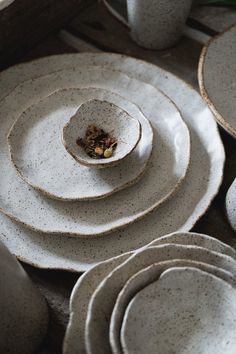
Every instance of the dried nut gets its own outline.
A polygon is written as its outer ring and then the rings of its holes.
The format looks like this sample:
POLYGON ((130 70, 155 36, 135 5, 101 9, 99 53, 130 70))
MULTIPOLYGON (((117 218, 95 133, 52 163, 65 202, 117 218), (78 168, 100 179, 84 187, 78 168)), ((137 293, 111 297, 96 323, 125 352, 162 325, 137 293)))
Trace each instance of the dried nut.
POLYGON ((106 154, 105 153, 101 147, 96 147, 95 149, 95 153, 100 156, 104 154, 102 153, 106 154))
POLYGON ((104 153, 104 157, 107 158, 111 157, 113 152, 113 149, 111 148, 109 148, 105 150, 104 153))

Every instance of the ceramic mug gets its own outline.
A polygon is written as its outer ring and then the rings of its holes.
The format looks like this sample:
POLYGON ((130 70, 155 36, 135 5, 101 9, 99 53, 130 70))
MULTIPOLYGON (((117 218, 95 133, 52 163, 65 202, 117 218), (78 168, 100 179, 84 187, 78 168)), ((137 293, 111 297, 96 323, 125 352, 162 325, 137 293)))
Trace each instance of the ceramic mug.
POLYGON ((182 35, 184 30, 186 20, 190 10, 192 2, 192 0, 127 0, 128 21, 124 18, 114 9, 110 5, 107 0, 103 0, 104 4, 113 15, 129 27, 130 29, 131 38, 140 46, 150 49, 164 49, 172 46, 176 44, 182 35))

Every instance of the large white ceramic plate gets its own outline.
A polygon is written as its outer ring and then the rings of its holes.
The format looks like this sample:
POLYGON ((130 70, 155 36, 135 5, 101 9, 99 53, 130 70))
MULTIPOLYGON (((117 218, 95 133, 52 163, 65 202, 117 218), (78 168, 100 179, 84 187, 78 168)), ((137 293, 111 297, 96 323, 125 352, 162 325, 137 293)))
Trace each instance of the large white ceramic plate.
MULTIPOLYGON (((68 325, 64 342, 63 354, 80 354, 85 352, 85 324, 88 312, 89 301, 96 289, 106 276, 118 266, 131 256, 133 252, 129 252, 122 255, 100 263, 82 275, 76 284, 72 292, 70 300, 70 320, 68 325)), ((155 246, 166 243, 183 244, 195 245, 207 248, 216 252, 222 253, 230 256, 236 259, 236 251, 229 246, 212 237, 205 235, 193 233, 174 233, 154 240, 149 246, 155 246)), ((143 276, 136 278, 128 285, 120 297, 117 299, 116 306, 113 311, 111 320, 114 320, 114 325, 109 327, 112 334, 112 342, 114 347, 119 351, 119 340, 116 335, 120 328, 120 320, 122 316, 121 309, 122 306, 130 295, 131 291, 134 292, 134 282, 136 287, 143 287, 139 284, 147 283, 151 277, 143 276), (133 285, 132 290, 129 289, 133 285), (116 307, 116 312, 114 312, 116 307)), ((204 268, 208 267, 208 271, 216 275, 220 276, 227 281, 231 281, 229 273, 219 268, 215 269, 216 267, 204 264, 204 268)), ((198 267, 203 265, 204 263, 194 262, 198 267)), ((166 261, 165 263, 169 268, 171 261, 166 261)))
POLYGON ((226 197, 226 210, 228 219, 234 231, 236 231, 236 178, 228 190, 226 197))
POLYGON ((125 74, 103 67, 81 67, 75 73, 73 69, 53 74, 49 77, 31 80, 19 86, 3 100, 0 106, 0 148, 2 153, 0 157, 0 166, 5 166, 0 169, 0 209, 14 219, 34 229, 47 233, 64 233, 76 236, 100 235, 125 226, 141 218, 156 208, 174 193, 180 185, 185 176, 189 162, 189 132, 176 107, 167 97, 150 85, 135 79, 131 79, 125 74), (153 126, 154 138, 153 145, 158 138, 162 147, 160 152, 162 159, 157 158, 158 152, 152 156, 144 179, 139 183, 125 190, 110 196, 105 200, 98 200, 91 203, 87 202, 69 203, 65 204, 61 201, 49 199, 29 186, 19 176, 9 159, 5 138, 10 126, 21 112, 33 102, 33 103, 49 92, 62 87, 77 87, 86 87, 93 86, 110 90, 137 104, 153 126), (159 184, 158 188, 153 187, 159 184), (159 174, 158 170, 163 170, 159 174))
MULTIPOLYGON (((135 105, 116 94, 100 89, 89 88, 87 89, 72 89, 60 90, 50 95, 27 109, 15 122, 8 137, 8 141, 12 160, 22 178, 35 188, 40 190, 50 197, 69 201, 80 200, 98 199, 109 195, 135 183, 144 172, 152 152, 153 132, 149 122, 135 105), (120 164, 114 168, 96 169, 86 167, 75 161, 65 148, 62 142, 62 132, 64 126, 77 110, 78 106, 92 98, 103 100, 114 103, 141 122, 142 132, 142 137, 134 151, 120 164)), ((156 158, 160 161, 162 148, 161 139, 157 138, 155 147, 158 153, 156 158)), ((158 168, 157 178, 162 170, 158 168)), ((155 186, 160 189, 162 187, 159 183, 155 186)))
POLYGON ((199 94, 184 82, 171 74, 155 66, 142 61, 115 54, 76 54, 50 57, 12 68, 0 74, 0 81, 5 83, 0 86, 0 98, 9 93, 20 81, 66 67, 71 67, 75 70, 86 64, 105 65, 119 70, 162 89, 166 93, 173 99, 180 109, 191 133, 191 158, 189 170, 181 188, 175 196, 151 214, 122 231, 113 233, 105 238, 86 240, 71 238, 65 238, 64 236, 39 234, 15 223, 0 213, 0 221, 1 229, 0 237, 13 253, 21 259, 36 266, 46 268, 55 268, 82 271, 86 270, 98 262, 120 254, 140 247, 165 234, 178 230, 189 230, 206 210, 217 193, 222 180, 224 160, 225 158, 224 151, 213 115, 199 94))
POLYGON ((90 354, 106 354, 110 353, 109 334, 110 319, 118 295, 121 290, 130 277, 142 269, 154 263, 168 260, 179 259, 188 259, 207 263, 221 268, 229 272, 235 277, 236 275, 236 262, 233 258, 201 247, 171 244, 166 244, 154 247, 149 247, 132 255, 129 259, 112 271, 99 285, 92 296, 89 304, 88 315, 86 322, 86 326, 85 335, 87 352, 90 354))
POLYGON ((204 48, 201 55, 199 65, 199 84, 202 95, 214 113, 219 124, 236 139, 236 24, 224 32, 211 39, 204 48))
POLYGON ((124 354, 141 354, 145 353, 154 354, 180 353, 183 354, 206 354, 210 353, 221 354, 234 354, 236 346, 236 335, 235 331, 236 319, 236 289, 223 280, 213 275, 195 268, 176 267, 163 272, 159 279, 142 290, 133 298, 129 304, 125 313, 121 334, 121 340, 124 354))

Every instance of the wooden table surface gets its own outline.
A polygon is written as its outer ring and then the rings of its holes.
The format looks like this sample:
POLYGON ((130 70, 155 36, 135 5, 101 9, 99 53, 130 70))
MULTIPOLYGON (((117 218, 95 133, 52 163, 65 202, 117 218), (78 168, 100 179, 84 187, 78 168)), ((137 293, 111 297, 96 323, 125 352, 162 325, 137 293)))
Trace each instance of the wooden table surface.
MULTIPOLYGON (((192 85, 198 90, 197 71, 199 56, 203 45, 209 37, 223 30, 236 21, 236 7, 231 8, 208 6, 198 6, 193 9, 187 23, 185 35, 176 47, 162 51, 151 51, 140 48, 129 38, 126 28, 110 15, 101 3, 89 1, 87 6, 69 23, 57 33, 51 35, 16 61, 11 61, 15 63, 25 61, 48 55, 66 53, 90 51, 105 51, 122 53, 149 61, 177 75, 192 85)), ((71 291, 79 275, 60 271, 50 271, 36 269, 28 265, 22 264, 33 280, 41 290, 48 302, 50 310, 50 323, 48 335, 40 353, 56 354, 62 352, 62 342, 69 315, 69 299, 71 291)), ((225 216, 224 204, 226 192, 236 175, 236 141, 220 128, 220 132, 226 151, 226 160, 224 178, 220 191, 204 216, 198 221, 193 230, 197 232, 204 233, 214 236, 236 248, 236 235, 231 229, 225 216)))

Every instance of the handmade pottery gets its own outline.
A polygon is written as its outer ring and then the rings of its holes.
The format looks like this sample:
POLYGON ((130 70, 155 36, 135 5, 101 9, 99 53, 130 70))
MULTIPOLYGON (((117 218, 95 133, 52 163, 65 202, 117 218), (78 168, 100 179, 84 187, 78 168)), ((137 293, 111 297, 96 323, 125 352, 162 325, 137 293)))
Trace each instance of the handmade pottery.
MULTIPOLYGON (((77 69, 76 76, 73 70, 55 73, 52 77, 30 81, 20 86, 4 99, 1 105, 0 135, 4 137, 0 140, 1 148, 0 164, 5 166, 0 171, 0 209, 15 220, 35 230, 47 233, 62 233, 73 236, 96 236, 110 232, 130 224, 146 215, 159 206, 177 191, 186 174, 189 162, 190 152, 190 142, 188 129, 175 105, 164 95, 153 87, 136 79, 132 79, 121 73, 104 67, 99 70, 95 67, 77 69), (160 150, 152 154, 149 167, 142 182, 135 185, 126 190, 111 196, 106 200, 79 203, 69 203, 65 206, 63 202, 55 200, 50 200, 29 187, 19 176, 9 160, 9 154, 5 140, 6 134, 19 113, 50 90, 52 91, 64 85, 74 87, 76 83, 80 87, 89 87, 94 86, 102 88, 108 88, 138 104, 144 114, 151 122, 154 134, 154 147, 159 139, 160 150)), ((33 128, 37 129, 37 125, 33 128)))
POLYGON ((13 0, 0 0, 0 11, 7 7, 8 6, 15 1, 13 0))
MULTIPOLYGON (((51 198, 69 201, 99 199, 110 195, 135 183, 144 173, 152 152, 153 134, 151 126, 140 110, 132 103, 113 93, 105 90, 92 88, 84 89, 67 89, 58 91, 50 95, 29 108, 18 118, 14 124, 8 137, 8 142, 12 160, 21 177, 29 184, 36 189, 44 193, 51 198), (91 99, 92 97, 112 102, 136 117, 140 122, 142 129, 142 136, 138 145, 131 155, 126 158, 120 165, 109 169, 105 169, 97 170, 85 167, 75 161, 65 150, 61 140, 61 131, 70 116, 74 114, 78 105, 91 99)), ((160 147, 160 142, 158 141, 155 148, 159 151, 160 147)))
POLYGON ((233 286, 236 286, 235 278, 229 272, 222 269, 205 263, 189 260, 172 260, 153 264, 148 267, 143 269, 132 276, 127 282, 119 294, 116 301, 112 314, 110 322, 109 336, 112 352, 118 354, 123 354, 122 349, 120 341, 120 334, 123 318, 127 307, 129 303, 135 295, 145 287, 155 281, 160 277, 161 273, 168 269, 175 267, 187 267, 196 268, 214 275, 222 279, 233 286))
POLYGON ((236 121, 235 108, 236 86, 235 76, 236 60, 236 25, 233 26, 211 39, 203 49, 200 59, 199 66, 198 75, 200 90, 202 95, 215 115, 218 123, 229 133, 236 139, 236 121))
POLYGON ((88 316, 86 322, 86 328, 85 335, 87 352, 91 354, 103 354, 110 353, 109 334, 110 319, 118 295, 121 290, 130 277, 142 269, 154 263, 168 260, 179 259, 188 259, 196 261, 208 263, 221 268, 229 272, 235 277, 236 273, 236 260, 228 256, 196 246, 189 246, 170 244, 147 248, 136 253, 110 273, 100 284, 94 293, 89 303, 88 316))
MULTIPOLYGON (((62 235, 48 235, 34 232, 12 221, 0 213, 0 223, 1 227, 0 238, 17 257, 35 266, 45 268, 54 268, 78 271, 85 271, 97 263, 125 252, 139 248, 161 236, 176 230, 188 231, 207 209, 218 190, 222 180, 224 160, 224 151, 213 115, 198 93, 183 81, 173 75, 158 67, 139 60, 115 54, 89 54, 77 54, 48 57, 26 64, 21 64, 0 73, 0 80, 5 84, 0 86, 0 98, 7 96, 14 87, 22 81, 65 68, 71 68, 75 72, 84 65, 103 65, 120 71, 137 78, 163 90, 174 100, 180 109, 191 133, 191 159, 189 169, 185 181, 176 195, 143 220, 127 227, 125 231, 115 232, 105 238, 86 240, 71 238, 66 238, 62 235)), ((45 81, 43 86, 47 87, 49 83, 45 81)), ((74 74, 73 84, 76 77, 74 74)), ((5 167, 2 163, 1 169, 5 167)))
POLYGON ((0 338, 0 353, 23 354, 30 354, 38 350, 44 339, 47 330, 48 322, 48 311, 46 302, 38 290, 31 281, 21 265, 10 253, 6 247, 0 241, 0 265, 1 269, 0 276, 0 329, 1 333, 0 338))
POLYGON ((151 49, 157 49, 159 50, 167 48, 176 44, 182 35, 184 30, 185 23, 191 7, 192 0, 183 0, 178 2, 174 2, 170 0, 127 0, 128 21, 124 18, 111 6, 107 0, 103 0, 103 2, 108 9, 117 19, 121 21, 129 27, 131 31, 130 33, 133 40, 143 47, 151 49))
POLYGON ((83 102, 74 115, 72 116, 64 127, 62 135, 63 143, 66 149, 76 161, 90 168, 105 168, 114 166, 121 162, 129 155, 130 155, 137 145, 141 137, 141 129, 140 122, 118 106, 105 100, 92 99, 84 103, 83 102), (117 146, 113 153, 109 158, 101 159, 95 159, 88 156, 83 147, 77 144, 78 137, 84 138, 89 125, 97 126, 102 129, 116 139, 117 146))
MULTIPOLYGON (((68 325, 64 342, 64 354, 80 354, 85 352, 85 322, 87 317, 89 301, 98 286, 107 275, 115 268, 131 256, 134 252, 129 252, 122 255, 100 263, 92 268, 81 276, 75 286, 71 295, 70 304, 70 320, 68 325)), ((162 244, 166 238, 167 243, 183 244, 187 242, 190 245, 196 245, 225 254, 235 257, 235 250, 229 246, 212 237, 206 235, 194 233, 174 233, 155 240, 150 246, 156 246, 162 244)), ((123 302, 123 295, 120 302, 115 307, 112 314, 110 332, 114 332, 114 339, 117 332, 116 327, 120 328, 121 323, 119 321, 121 313, 120 308, 123 302), (115 316, 114 327, 112 327, 112 321, 113 315, 115 316), (117 306, 116 315, 114 311, 117 306)), ((230 273, 219 268, 215 269, 216 267, 208 265, 204 262, 204 268, 208 267, 208 271, 230 282, 232 281, 232 277, 230 273)), ((191 261, 192 265, 200 267, 203 263, 191 261)), ((162 263, 168 266, 173 265, 172 260, 162 263)), ((184 260, 179 260, 174 264, 183 264, 184 260)), ((151 278, 145 276, 144 279, 146 281, 151 278)), ((139 284, 141 284, 143 277, 141 277, 139 284)), ((126 292, 128 295, 128 288, 126 292)), ((136 276, 134 275, 131 279, 136 276)))
POLYGON ((234 231, 236 231, 236 179, 235 179, 228 191, 226 197, 226 211, 228 219, 234 231))
POLYGON ((129 304, 126 310, 121 332, 121 338, 123 353, 128 354, 148 353, 151 354, 181 353, 202 354, 214 353, 218 354, 223 353, 231 354, 235 353, 236 341, 235 331, 236 319, 236 304, 235 300, 236 296, 236 289, 226 282, 218 278, 213 275, 194 268, 182 267, 178 267, 167 270, 163 273, 158 280, 141 290, 132 300, 129 304))

